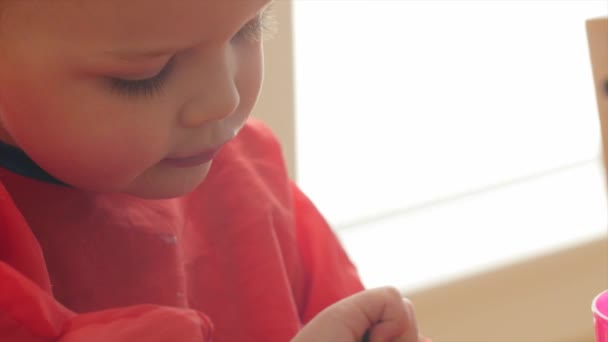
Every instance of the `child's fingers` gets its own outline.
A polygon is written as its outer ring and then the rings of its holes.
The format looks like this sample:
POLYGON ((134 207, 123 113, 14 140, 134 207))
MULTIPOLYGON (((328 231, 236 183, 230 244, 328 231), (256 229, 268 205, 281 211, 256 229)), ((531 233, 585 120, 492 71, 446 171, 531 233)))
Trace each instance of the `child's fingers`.
MULTIPOLYGON (((391 298, 387 299, 385 307, 379 322, 373 326, 370 332, 370 342, 383 341, 408 342, 419 342, 419 335, 414 310, 414 306, 410 300, 403 298, 397 292, 398 298, 391 298)), ((396 294, 388 294, 393 296, 396 294)))
POLYGON ((397 289, 390 287, 383 287, 364 291, 342 300, 325 309, 302 329, 292 342, 326 341, 360 341, 368 337, 370 342, 381 341, 418 342, 418 332, 415 319, 413 305, 409 300, 404 300, 397 289), (369 334, 365 333, 369 328, 369 334))

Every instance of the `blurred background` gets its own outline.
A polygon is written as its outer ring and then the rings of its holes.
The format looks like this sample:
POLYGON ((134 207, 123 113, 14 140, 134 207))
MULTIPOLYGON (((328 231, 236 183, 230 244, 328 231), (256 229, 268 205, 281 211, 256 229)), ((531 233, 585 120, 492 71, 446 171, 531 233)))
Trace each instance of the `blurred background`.
POLYGON ((437 341, 593 341, 593 329, 590 307, 593 296, 608 287, 608 208, 601 154, 600 125, 585 23, 588 19, 608 15, 608 0, 543 1, 279 0, 273 6, 280 30, 266 44, 266 82, 254 115, 269 123, 282 141, 291 175, 325 215, 355 263, 366 286, 394 285, 416 303, 422 332, 437 341))

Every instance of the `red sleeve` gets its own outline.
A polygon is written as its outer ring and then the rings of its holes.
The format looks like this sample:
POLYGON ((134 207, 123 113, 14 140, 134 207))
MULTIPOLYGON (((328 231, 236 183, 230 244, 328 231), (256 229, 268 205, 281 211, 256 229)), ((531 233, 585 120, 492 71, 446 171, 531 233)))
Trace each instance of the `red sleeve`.
POLYGON ((363 290, 363 286, 358 276, 357 271, 326 221, 313 204, 301 191, 296 185, 292 184, 292 188, 296 218, 296 225, 298 245, 301 254, 306 276, 306 291, 304 305, 300 309, 301 318, 305 324, 322 310, 336 301, 363 290))
POLYGON ((47 293, 30 280, 19 273, 5 263, 0 262, 0 341, 5 342, 129 342, 138 341, 171 342, 175 341, 186 342, 202 342, 211 340, 212 326, 208 318, 197 311, 152 305, 144 305, 107 310, 78 315, 59 304, 47 293))

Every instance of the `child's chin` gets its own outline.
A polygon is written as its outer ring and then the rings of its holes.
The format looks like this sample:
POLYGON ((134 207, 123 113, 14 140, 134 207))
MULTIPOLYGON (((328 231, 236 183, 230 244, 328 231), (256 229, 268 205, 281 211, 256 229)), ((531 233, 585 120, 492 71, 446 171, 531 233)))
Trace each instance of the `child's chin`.
POLYGON ((182 177, 168 176, 168 177, 155 180, 141 180, 124 191, 124 193, 134 196, 146 199, 165 199, 179 197, 188 194, 197 188, 205 179, 209 171, 209 167, 203 167, 202 169, 197 167, 196 172, 190 172, 182 177))

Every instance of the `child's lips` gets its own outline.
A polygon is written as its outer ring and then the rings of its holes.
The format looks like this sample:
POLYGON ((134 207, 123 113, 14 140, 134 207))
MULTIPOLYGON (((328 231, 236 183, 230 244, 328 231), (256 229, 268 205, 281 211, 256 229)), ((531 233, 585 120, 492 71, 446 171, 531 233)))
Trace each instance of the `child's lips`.
POLYGON ((207 163, 211 161, 219 151, 224 144, 219 145, 219 146, 209 149, 203 151, 187 157, 167 158, 164 159, 163 162, 173 166, 183 168, 192 167, 207 163))
MULTIPOLYGON (((223 138, 220 143, 210 148, 203 149, 199 152, 190 155, 186 154, 184 155, 170 156, 165 158, 161 162, 175 167, 184 168, 194 167, 200 165, 210 162, 221 149, 226 144, 234 139, 245 123, 244 122, 237 124, 234 128, 228 129, 222 124, 221 135, 223 138)), ((224 125, 228 127, 233 125, 224 125)))

